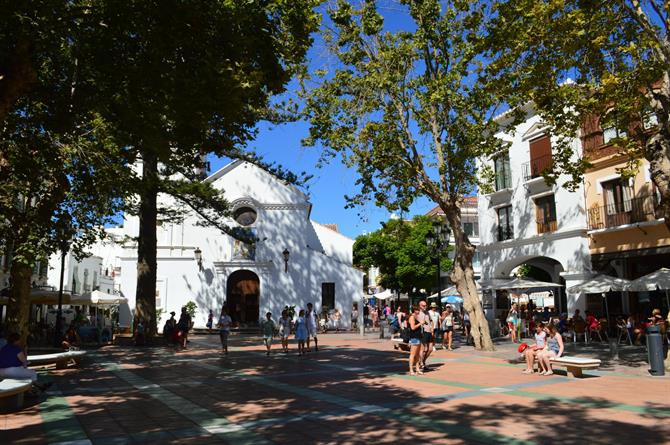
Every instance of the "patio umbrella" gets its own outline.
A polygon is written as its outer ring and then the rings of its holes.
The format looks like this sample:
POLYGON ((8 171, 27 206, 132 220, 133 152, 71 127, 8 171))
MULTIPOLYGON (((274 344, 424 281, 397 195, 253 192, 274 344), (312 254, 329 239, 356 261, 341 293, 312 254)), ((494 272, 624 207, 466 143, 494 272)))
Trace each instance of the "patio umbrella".
POLYGON ((569 288, 568 291, 572 293, 601 293, 605 301, 605 306, 608 322, 609 320, 609 313, 606 295, 607 292, 617 292, 626 291, 627 286, 630 284, 630 280, 610 276, 602 274, 598 274, 590 279, 569 288))
MULTIPOLYGON (((440 294, 442 296, 453 296, 462 297, 459 291, 457 290, 456 285, 453 285, 449 287, 442 290, 440 294)), ((482 291, 482 287, 479 282, 480 281, 476 281, 476 288, 479 295, 482 291)), ((433 294, 426 298, 428 299, 436 298, 438 297, 438 293, 433 294)))
POLYGON ((442 303, 457 304, 462 304, 463 302, 463 298, 459 296, 452 295, 448 295, 448 296, 442 298, 441 301, 442 303))
POLYGON ((669 308, 670 308, 670 298, 669 294, 670 288, 670 269, 666 268, 662 268, 651 273, 638 278, 632 281, 627 285, 626 290, 638 292, 643 291, 647 291, 664 290, 666 295, 666 301, 669 308))
POLYGON ((516 291, 520 293, 525 293, 528 291, 533 290, 553 288, 562 287, 562 285, 556 283, 543 281, 527 278, 515 278, 503 283, 494 284, 493 289, 504 289, 516 291))
POLYGON ((389 298, 393 297, 392 291, 388 289, 379 293, 367 296, 370 298, 375 298, 381 300, 389 299, 389 298))

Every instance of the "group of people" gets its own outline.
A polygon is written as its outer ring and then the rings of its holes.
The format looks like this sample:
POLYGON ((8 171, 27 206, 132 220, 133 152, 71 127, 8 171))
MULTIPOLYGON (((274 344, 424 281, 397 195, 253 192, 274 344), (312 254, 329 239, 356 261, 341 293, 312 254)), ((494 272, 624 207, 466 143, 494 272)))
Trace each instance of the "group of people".
POLYGON ((534 373, 534 362, 538 361, 538 372, 542 375, 548 376, 553 374, 551 363, 551 359, 562 356, 564 349, 563 339, 555 324, 551 323, 545 324, 541 322, 535 325, 535 345, 526 348, 522 351, 525 356, 526 368, 522 373, 529 374, 534 373))
MULTIPOLYGON (((266 351, 266 356, 270 354, 271 349, 274 338, 278 336, 281 340, 282 352, 289 353, 289 339, 292 332, 294 332, 298 347, 298 354, 303 355, 308 352, 311 352, 311 342, 313 339, 315 351, 318 351, 318 317, 315 311, 312 303, 307 303, 306 309, 300 309, 297 317, 293 320, 291 319, 288 306, 283 309, 279 321, 274 321, 272 312, 267 312, 264 320, 260 321, 260 329, 266 351)), ((228 355, 228 339, 232 325, 232 320, 225 307, 221 311, 217 326, 219 330, 223 354, 228 355)))
POLYGON ((423 374, 428 369, 427 360, 435 349, 435 345, 442 333, 442 344, 444 349, 453 350, 453 337, 457 319, 456 313, 449 304, 440 312, 437 304, 432 302, 429 309, 426 301, 420 301, 417 306, 412 307, 411 314, 407 318, 399 307, 394 318, 397 320, 394 335, 401 334, 406 336, 410 348, 409 365, 409 375, 423 374))
MULTIPOLYGON (((180 349, 187 349, 188 335, 189 331, 192 327, 192 320, 190 315, 188 312, 186 307, 182 307, 179 320, 175 319, 176 314, 174 311, 170 312, 170 317, 166 322, 163 329, 163 335, 168 345, 173 345, 180 349)), ((143 330, 141 333, 137 331, 136 335, 144 335, 143 330)))

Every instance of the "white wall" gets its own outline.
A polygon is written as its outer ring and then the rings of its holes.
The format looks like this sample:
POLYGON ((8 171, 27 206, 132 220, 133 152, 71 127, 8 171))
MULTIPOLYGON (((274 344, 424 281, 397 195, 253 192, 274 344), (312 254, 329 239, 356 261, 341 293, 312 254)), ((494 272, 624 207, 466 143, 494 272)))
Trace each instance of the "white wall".
MULTIPOLYGON (((363 288, 362 273, 351 267, 353 240, 309 220, 311 206, 307 196, 295 187, 286 185, 268 173, 250 164, 233 163, 208 178, 217 189, 224 190, 227 200, 234 204, 242 200, 256 209, 258 217, 252 228, 256 229, 258 238, 255 261, 233 260, 233 239, 214 228, 197 226, 197 217, 186 218, 182 224, 164 223, 158 230, 158 254, 157 287, 160 297, 160 304, 166 313, 179 310, 187 301, 195 301, 199 308, 194 321, 197 328, 205 325, 210 308, 218 314, 226 298, 227 278, 233 271, 244 269, 257 273, 260 281, 260 315, 270 310, 277 316, 286 304, 302 308, 312 301, 318 311, 321 306, 321 282, 334 282, 336 306, 343 314, 342 320, 349 323, 352 303, 358 300, 363 288), (198 269, 193 252, 196 247, 202 250, 203 270, 198 269), (290 251, 287 273, 284 270, 283 249, 290 251)), ((135 304, 136 266, 136 246, 128 246, 122 253, 121 290, 130 303, 121 312, 121 325, 130 325, 130 312, 135 304)), ((136 217, 129 217, 123 228, 127 235, 136 236, 138 226, 136 217)), ((169 202, 166 198, 161 197, 162 202, 169 202)))
MULTIPOLYGON (((480 196, 478 202, 481 245, 479 249, 482 266, 482 281, 507 277, 513 268, 527 261, 541 257, 549 258, 559 263, 555 270, 548 270, 557 281, 559 275, 566 280, 566 288, 574 284, 590 272, 591 265, 586 227, 585 197, 582 184, 574 191, 569 191, 562 186, 569 179, 564 175, 559 177, 556 185, 549 187, 541 177, 526 182, 523 177, 522 165, 530 160, 530 140, 543 134, 541 119, 531 111, 526 121, 514 129, 501 132, 497 137, 510 142, 509 153, 512 189, 480 196), (536 211, 534 198, 554 193, 556 207, 557 231, 537 234, 536 211), (512 207, 514 239, 498 242, 497 237, 497 209, 509 203, 512 207)), ((573 310, 585 303, 577 296, 568 295, 568 309, 573 310)), ((571 143, 576 157, 581 155, 581 144, 576 136, 571 143)), ((485 163, 493 168, 493 160, 479 160, 480 165, 485 163)), ((552 146, 556 146, 557 140, 552 135, 552 146)))

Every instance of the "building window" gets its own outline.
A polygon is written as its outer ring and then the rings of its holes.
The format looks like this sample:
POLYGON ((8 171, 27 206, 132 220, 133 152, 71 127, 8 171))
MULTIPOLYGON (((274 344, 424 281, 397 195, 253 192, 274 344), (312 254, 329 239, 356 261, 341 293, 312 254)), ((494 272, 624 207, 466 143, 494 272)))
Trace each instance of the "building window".
POLYGON ((557 224, 555 200, 554 194, 535 199, 536 211, 537 233, 539 234, 549 232, 554 232, 557 228, 557 224))
POLYGON ((498 241, 502 241, 510 239, 513 239, 513 233, 512 210, 512 206, 508 206, 497 209, 498 219, 498 241))
POLYGON ((623 138, 627 137, 627 133, 623 130, 621 130, 615 125, 603 129, 603 143, 606 145, 611 143, 614 139, 619 138, 623 138))
POLYGON ((501 154, 494 159, 495 179, 495 190, 497 191, 509 188, 511 188, 511 174, 509 157, 509 153, 507 152, 501 154))
POLYGON ((240 207, 234 211, 233 216, 234 220, 239 224, 243 226, 249 226, 253 224, 257 219, 257 211, 250 207, 240 207))
POLYGON ((657 126, 658 126, 658 118, 655 112, 648 108, 647 108, 643 114, 642 119, 642 123, 644 130, 648 130, 657 126))
POLYGON ((335 283, 329 282, 323 282, 322 285, 322 309, 334 309, 335 305, 335 283))
POLYGON ((475 251, 472 260, 472 265, 474 269, 477 269, 481 267, 479 252, 477 251, 475 251))
POLYGON ((619 178, 614 180, 605 182, 602 185, 604 196, 604 201, 607 215, 614 215, 619 213, 630 212, 632 208, 632 190, 627 181, 619 178))
POLYGON ((463 229, 466 235, 471 238, 475 238, 479 237, 478 225, 478 221, 466 221, 464 222, 463 223, 463 229))

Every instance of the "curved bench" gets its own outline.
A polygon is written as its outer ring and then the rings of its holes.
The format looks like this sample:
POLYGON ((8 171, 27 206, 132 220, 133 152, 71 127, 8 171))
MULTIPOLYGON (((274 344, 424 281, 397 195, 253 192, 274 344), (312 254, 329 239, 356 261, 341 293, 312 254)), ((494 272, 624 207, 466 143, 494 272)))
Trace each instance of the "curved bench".
POLYGON ((24 393, 32 389, 32 384, 30 380, 2 379, 0 382, 0 398, 11 397, 16 396, 16 405, 17 409, 21 409, 23 405, 24 393))
POLYGON ((562 367, 566 368, 568 376, 571 376, 576 378, 583 377, 582 371, 585 369, 596 369, 601 365, 601 360, 581 357, 562 356, 551 358, 552 367, 562 367))
POLYGON ((45 354, 39 355, 31 355, 27 357, 30 366, 34 366, 54 364, 56 365, 56 369, 62 369, 66 368, 69 362, 73 360, 76 364, 86 353, 86 351, 65 351, 60 353, 45 354))

